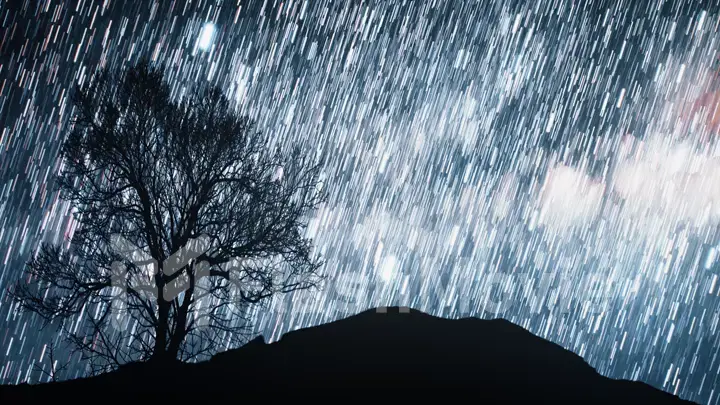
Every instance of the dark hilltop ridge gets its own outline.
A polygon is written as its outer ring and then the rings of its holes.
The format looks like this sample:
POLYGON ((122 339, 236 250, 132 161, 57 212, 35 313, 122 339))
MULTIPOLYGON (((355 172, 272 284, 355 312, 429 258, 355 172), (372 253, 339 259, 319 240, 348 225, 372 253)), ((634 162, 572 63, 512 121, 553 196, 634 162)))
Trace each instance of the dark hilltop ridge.
POLYGON ((470 399, 477 403, 598 404, 692 404, 643 383, 611 379, 601 376, 580 357, 505 320, 484 320, 473 318, 453 320, 435 317, 415 310, 408 312, 392 306, 384 313, 374 309, 330 323, 287 333, 276 343, 266 344, 262 335, 241 348, 218 354, 207 362, 166 366, 138 363, 125 366, 114 372, 91 378, 37 385, 3 386, 0 392, 0 402, 7 404, 68 400, 81 402, 102 401, 140 403, 173 400, 196 400, 205 403, 241 403, 250 400, 274 401, 278 399, 309 400, 328 399, 343 401, 359 398, 378 400, 393 398, 453 401, 470 399))

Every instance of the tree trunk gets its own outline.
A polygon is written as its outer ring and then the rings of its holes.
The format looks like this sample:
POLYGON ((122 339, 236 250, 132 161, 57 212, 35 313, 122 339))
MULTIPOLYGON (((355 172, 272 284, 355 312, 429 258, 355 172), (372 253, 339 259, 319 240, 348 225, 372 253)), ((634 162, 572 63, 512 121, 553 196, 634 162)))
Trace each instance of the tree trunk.
POLYGON ((187 325, 189 309, 194 291, 195 281, 194 269, 191 265, 186 268, 189 278, 189 288, 184 292, 183 301, 178 310, 175 330, 172 331, 172 335, 170 339, 169 346, 167 352, 168 357, 177 358, 182 344, 186 337, 187 331, 187 325))
POLYGON ((165 286, 162 280, 162 275, 160 272, 156 277, 157 294, 156 301, 157 299, 158 310, 157 325, 155 325, 155 341, 151 360, 159 361, 163 361, 167 360, 168 328, 170 307, 170 303, 164 299, 163 291, 165 286))
POLYGON ((176 328, 173 332, 167 349, 166 354, 168 358, 177 359, 180 349, 180 347, 185 338, 186 331, 187 317, 187 312, 183 312, 181 308, 177 321, 176 328))

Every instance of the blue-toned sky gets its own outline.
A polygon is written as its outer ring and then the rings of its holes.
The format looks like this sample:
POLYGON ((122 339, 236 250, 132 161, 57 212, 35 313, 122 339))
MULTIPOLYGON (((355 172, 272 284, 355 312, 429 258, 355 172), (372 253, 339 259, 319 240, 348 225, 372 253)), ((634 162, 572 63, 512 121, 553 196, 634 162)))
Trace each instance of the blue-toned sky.
MULTIPOLYGON (((0 284, 6 286, 22 278, 23 265, 41 240, 62 242, 76 227, 51 185, 59 166, 56 157, 71 110, 67 100, 72 85, 87 82, 98 67, 128 67, 144 57, 166 66, 174 91, 190 85, 220 85, 245 113, 282 144, 303 143, 322 164, 330 199, 312 218, 308 231, 327 260, 328 283, 322 291, 277 298, 252 315, 257 332, 276 340, 282 332, 327 321, 376 305, 408 305, 440 316, 504 317, 579 354, 606 376, 640 380, 700 403, 718 403, 720 295, 717 256, 720 216, 720 118, 719 6, 710 2, 630 1, 407 1, 176 1, 2 0, 0 10, 0 284)), ((58 334, 44 329, 33 315, 19 313, 4 291, 0 292, 0 382, 13 383, 40 379, 31 369, 58 334)), ((83 368, 74 366, 65 377, 79 376, 83 368)))

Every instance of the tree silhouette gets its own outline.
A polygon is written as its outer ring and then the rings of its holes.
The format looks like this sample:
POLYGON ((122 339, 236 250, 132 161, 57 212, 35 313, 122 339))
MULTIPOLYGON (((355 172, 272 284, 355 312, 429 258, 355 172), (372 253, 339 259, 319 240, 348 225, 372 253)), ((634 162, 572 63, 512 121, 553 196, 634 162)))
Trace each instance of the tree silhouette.
POLYGON ((256 130, 252 120, 237 113, 219 88, 195 90, 173 96, 163 70, 144 62, 116 74, 103 70, 87 85, 77 87, 72 99, 74 107, 69 133, 61 151, 62 164, 58 178, 60 197, 71 203, 78 226, 64 245, 43 244, 27 265, 27 275, 10 293, 24 309, 37 313, 48 322, 59 319, 65 326, 81 320, 85 328, 68 327, 70 339, 97 372, 135 360, 187 360, 240 343, 247 309, 275 294, 314 287, 320 280, 321 259, 312 253, 312 241, 303 236, 309 214, 325 199, 318 165, 306 157, 298 146, 287 151, 271 146, 271 138, 256 130))
POLYGON ((46 377, 48 381, 57 382, 58 380, 58 375, 65 371, 70 366, 70 362, 68 361, 62 363, 58 363, 59 361, 56 357, 56 342, 52 342, 44 348, 45 351, 41 357, 43 356, 48 366, 45 366, 39 362, 34 365, 34 370, 39 372, 42 377, 46 377))

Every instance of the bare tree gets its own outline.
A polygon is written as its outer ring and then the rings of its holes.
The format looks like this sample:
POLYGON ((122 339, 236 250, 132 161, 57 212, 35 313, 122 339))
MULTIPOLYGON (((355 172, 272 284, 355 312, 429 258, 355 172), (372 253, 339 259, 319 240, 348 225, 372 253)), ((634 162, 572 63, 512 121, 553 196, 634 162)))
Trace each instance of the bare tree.
POLYGON ((162 71, 146 62, 113 75, 104 69, 86 86, 75 89, 73 119, 61 153, 63 161, 58 179, 61 198, 71 202, 78 227, 64 246, 44 244, 27 264, 28 275, 10 293, 25 308, 48 320, 81 320, 85 328, 68 328, 72 342, 99 370, 137 360, 185 360, 236 345, 246 323, 241 321, 249 305, 261 303, 273 294, 315 287, 320 280, 321 259, 312 253, 312 241, 303 236, 309 216, 325 198, 318 165, 306 157, 297 146, 287 151, 269 146, 271 138, 256 130, 253 121, 237 112, 219 89, 197 90, 173 96, 162 71))
POLYGON ((44 348, 46 350, 41 357, 40 361, 35 365, 34 369, 39 372, 41 376, 45 376, 49 381, 56 382, 58 381, 58 375, 62 374, 69 366, 71 362, 67 361, 60 363, 56 355, 56 343, 52 342, 44 348), (47 365, 42 364, 42 359, 46 360, 47 365))

